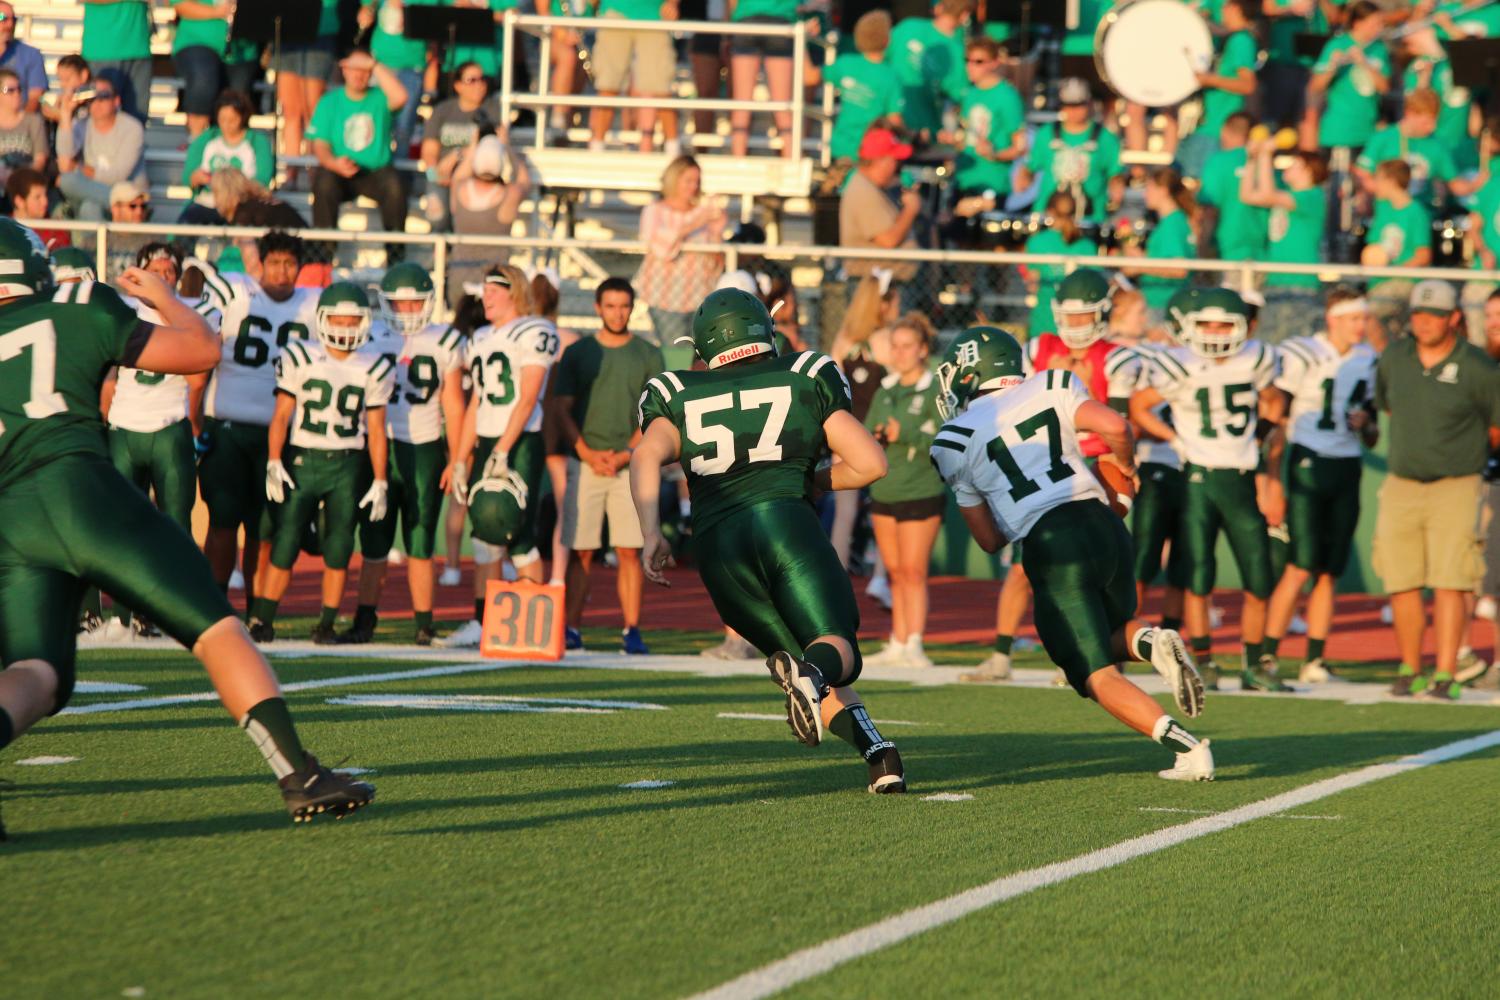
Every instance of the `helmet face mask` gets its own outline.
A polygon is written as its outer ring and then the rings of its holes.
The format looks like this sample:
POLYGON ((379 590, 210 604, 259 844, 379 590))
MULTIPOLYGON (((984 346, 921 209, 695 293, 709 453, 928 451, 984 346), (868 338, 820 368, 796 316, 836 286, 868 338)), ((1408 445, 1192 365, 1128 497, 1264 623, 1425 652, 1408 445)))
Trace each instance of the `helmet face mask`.
POLYGON ((368 341, 371 323, 371 312, 367 297, 361 289, 349 282, 338 282, 325 289, 319 299, 316 311, 317 334, 321 342, 330 349, 348 352, 355 351, 368 341), (353 318, 353 323, 333 322, 336 318, 353 318))
POLYGON ((69 246, 56 249, 52 255, 51 270, 55 283, 60 284, 96 280, 93 262, 89 254, 78 248, 69 246))
POLYGON ((1100 272, 1086 267, 1069 274, 1059 282, 1051 305, 1055 332, 1068 348, 1076 350, 1088 348, 1105 336, 1108 330, 1108 317, 1112 304, 1109 280, 1100 272), (1093 321, 1083 324, 1070 322, 1074 317, 1092 315, 1093 321))
POLYGON ((774 322, 764 304, 758 297, 736 288, 723 288, 715 291, 705 298, 693 316, 691 341, 696 354, 711 370, 747 358, 776 354, 774 322))
POLYGON ((949 347, 936 372, 941 392, 936 402, 943 420, 950 420, 960 412, 976 397, 983 392, 1011 387, 1023 381, 1021 347, 1012 336, 994 327, 973 327, 961 334, 949 347))
POLYGON ((379 297, 382 318, 388 327, 404 336, 411 336, 422 331, 430 323, 435 305, 435 290, 429 274, 418 265, 410 262, 403 262, 389 269, 380 284, 379 297), (419 302, 419 307, 413 310, 398 309, 396 304, 401 302, 419 302))
POLYGON ((1237 353, 1249 338, 1249 311, 1242 298, 1228 288, 1214 288, 1200 290, 1180 315, 1183 341, 1194 354, 1205 359, 1220 359, 1230 357, 1237 353))

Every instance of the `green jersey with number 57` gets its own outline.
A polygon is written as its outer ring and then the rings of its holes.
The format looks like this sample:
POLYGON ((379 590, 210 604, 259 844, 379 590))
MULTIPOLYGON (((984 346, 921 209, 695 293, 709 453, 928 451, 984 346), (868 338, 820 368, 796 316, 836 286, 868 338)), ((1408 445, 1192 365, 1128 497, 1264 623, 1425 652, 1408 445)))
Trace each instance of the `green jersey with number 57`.
POLYGON ((274 365, 283 348, 291 341, 311 341, 316 327, 316 309, 320 288, 298 288, 284 302, 271 298, 253 279, 241 274, 222 274, 210 265, 197 264, 204 273, 206 298, 221 311, 221 357, 205 397, 205 415, 227 421, 265 426, 271 422, 275 406, 276 375, 274 365))
POLYGON ((1049 369, 1033 374, 1018 385, 980 396, 939 430, 929 454, 961 507, 988 506, 998 527, 1010 541, 1022 539, 1043 515, 1060 505, 1084 499, 1105 500, 1104 490, 1087 466, 1079 444, 1075 418, 1078 408, 1092 399, 1082 380, 1067 370, 1049 369))
POLYGON ((367 410, 387 405, 393 392, 395 359, 372 342, 338 360, 320 341, 290 342, 276 361, 276 391, 292 396, 296 402, 291 425, 290 444, 295 447, 334 451, 364 449, 367 410))
POLYGON ((657 417, 671 420, 681 438, 681 459, 692 499, 695 531, 702 532, 737 510, 769 500, 810 497, 814 470, 828 451, 823 424, 837 410, 851 410, 850 389, 842 373, 828 356, 810 351, 729 365, 715 370, 665 372, 649 380, 640 400, 639 424, 644 432, 657 417))
POLYGON ((107 371, 114 365, 132 366, 153 330, 110 286, 84 281, 22 298, 0 309, 0 489, 48 461, 68 454, 87 453, 108 457, 99 405, 101 384, 107 371))
POLYGON ((1211 469, 1255 470, 1260 463, 1260 450, 1255 431, 1259 415, 1259 392, 1272 384, 1278 372, 1278 355, 1275 347, 1253 339, 1246 341, 1237 353, 1222 359, 1204 359, 1185 347, 1175 347, 1153 354, 1150 381, 1171 407, 1172 425, 1185 445, 1187 462, 1211 469))

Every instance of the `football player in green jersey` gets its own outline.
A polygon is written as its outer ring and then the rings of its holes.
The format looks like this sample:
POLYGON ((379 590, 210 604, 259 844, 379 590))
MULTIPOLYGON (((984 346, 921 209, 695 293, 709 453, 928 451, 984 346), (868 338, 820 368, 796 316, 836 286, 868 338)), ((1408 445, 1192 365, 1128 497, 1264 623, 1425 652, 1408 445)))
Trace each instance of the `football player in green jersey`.
POLYGON ((373 787, 322 767, 301 745, 274 674, 217 586, 193 540, 119 475, 110 462, 98 405, 103 374, 114 364, 183 376, 207 371, 218 361, 219 341, 207 324, 155 275, 133 267, 119 277, 120 288, 161 314, 161 324, 144 322, 109 286, 87 282, 55 287, 45 251, 33 233, 9 220, 0 220, 0 524, 0 622, 0 746, 8 745, 43 717, 66 706, 75 683, 75 624, 84 587, 94 584, 146 615, 201 660, 222 702, 259 748, 279 780, 286 805, 298 821, 328 810, 340 816, 373 800, 373 787))
POLYGON ((273 518, 275 528, 263 592, 251 600, 250 632, 257 641, 272 642, 277 605, 284 595, 307 528, 317 519, 324 566, 321 615, 312 637, 317 644, 337 643, 334 629, 361 510, 368 510, 371 521, 383 521, 388 505, 386 407, 393 390, 395 361, 368 342, 372 314, 365 292, 349 282, 336 282, 320 294, 316 314, 317 341, 287 343, 276 362, 276 405, 267 441, 266 498, 282 507, 273 518))
POLYGON ((96 280, 94 261, 91 255, 79 248, 70 246, 58 248, 52 252, 51 267, 55 282, 59 285, 87 280, 92 281, 96 280))
POLYGON ((659 507, 662 466, 681 460, 693 503, 693 543, 700 575, 724 623, 769 656, 767 666, 785 694, 789 724, 800 741, 815 747, 829 730, 858 749, 869 766, 869 792, 905 792, 904 771, 895 744, 881 737, 852 686, 862 667, 857 640, 859 617, 852 586, 809 501, 812 489, 858 489, 885 475, 885 451, 851 413, 849 387, 831 358, 810 351, 776 356, 774 322, 758 297, 728 287, 711 293, 694 314, 692 343, 708 370, 667 372, 650 379, 640 401, 641 438, 630 463, 631 490, 642 528, 644 573, 653 583, 668 585, 662 570, 671 563, 671 549, 661 532, 659 507), (832 466, 817 468, 828 450, 835 456, 832 466))

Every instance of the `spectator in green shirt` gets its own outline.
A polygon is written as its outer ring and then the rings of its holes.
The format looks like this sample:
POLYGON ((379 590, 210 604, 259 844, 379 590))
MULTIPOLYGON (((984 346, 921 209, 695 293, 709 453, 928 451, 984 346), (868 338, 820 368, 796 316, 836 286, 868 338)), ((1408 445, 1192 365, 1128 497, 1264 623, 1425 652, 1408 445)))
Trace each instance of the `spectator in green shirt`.
MULTIPOLYGON (((1404 160, 1390 159, 1379 163, 1374 174, 1375 209, 1361 257, 1361 264, 1372 267, 1426 267, 1432 264, 1432 221, 1428 209, 1412 197, 1410 190, 1412 170, 1404 160)), ((1406 279, 1380 279, 1369 288, 1370 311, 1384 330, 1383 340, 1388 343, 1402 335, 1406 324, 1406 305, 1415 283, 1406 279)), ((1384 343, 1372 341, 1377 350, 1383 349, 1384 343)))
POLYGON ((1381 97, 1390 90, 1391 64, 1382 37, 1385 21, 1381 10, 1371 0, 1358 0, 1348 8, 1345 30, 1329 40, 1313 69, 1308 92, 1313 95, 1327 95, 1319 127, 1319 145, 1326 148, 1343 147, 1355 149, 1362 147, 1373 134, 1378 118, 1381 97))
MULTIPOLYGON (((1473 240, 1472 267, 1477 270, 1500 271, 1500 176, 1490 176, 1488 180, 1481 174, 1483 185, 1475 195, 1468 221, 1468 230, 1473 240)), ((1462 293, 1462 300, 1470 341, 1481 346, 1486 344, 1485 319, 1486 302, 1496 287, 1495 281, 1472 280, 1465 283, 1462 293)), ((1500 118, 1491 118, 1486 123, 1484 157, 1500 156, 1500 118)))
POLYGON ((885 58, 891 34, 891 14, 882 10, 871 10, 861 16, 855 25, 853 35, 857 52, 840 55, 823 73, 839 96, 839 106, 833 122, 830 153, 835 160, 857 158, 860 143, 867 130, 876 125, 899 126, 900 86, 894 71, 885 58))
POLYGON ((181 109, 185 114, 188 137, 191 142, 208 129, 214 102, 224 86, 224 56, 227 43, 228 21, 233 5, 225 0, 210 3, 203 0, 172 0, 177 21, 172 50, 174 65, 183 82, 181 109))
POLYGON ((227 90, 219 94, 213 105, 213 114, 217 124, 201 134, 189 145, 182 175, 183 182, 191 186, 197 196, 208 187, 213 172, 224 167, 233 167, 254 180, 263 188, 268 188, 272 182, 273 160, 270 141, 265 134, 248 130, 251 108, 248 97, 236 91, 227 90))
POLYGON ((956 159, 955 179, 959 197, 993 191, 1001 205, 1011 189, 1011 165, 1026 154, 1027 144, 1024 107, 1019 91, 1002 77, 1001 46, 991 38, 980 36, 969 39, 966 48, 966 71, 970 85, 961 102, 962 146, 956 159))
POLYGON ((1211 210, 1213 219, 1203 221, 1203 228, 1212 233, 1218 257, 1224 260, 1261 260, 1266 252, 1267 210, 1245 204, 1240 196, 1243 175, 1250 169, 1247 147, 1252 118, 1243 111, 1230 114, 1219 131, 1220 150, 1209 159, 1204 170, 1198 197, 1201 205, 1211 210))
POLYGON ((1082 78, 1066 78, 1059 85, 1059 117, 1056 123, 1043 126, 1033 138, 1028 159, 1017 177, 1017 190, 1029 189, 1036 177, 1042 178, 1035 202, 1044 205, 1055 190, 1068 190, 1082 206, 1082 217, 1102 222, 1107 214, 1109 182, 1120 172, 1120 140, 1094 116, 1089 85, 1082 78))
MULTIPOLYGON (((1145 188, 1147 209, 1158 216, 1144 247, 1135 246, 1127 249, 1128 256, 1163 259, 1196 257, 1192 227, 1197 211, 1196 199, 1186 188, 1179 173, 1173 168, 1160 168, 1150 175, 1145 188)), ((1167 302, 1190 274, 1187 269, 1133 266, 1122 269, 1122 273, 1136 280, 1151 310, 1153 325, 1163 319, 1167 302)))
POLYGON ((1461 178, 1450 147, 1435 135, 1442 104, 1436 91, 1421 88, 1406 95, 1402 118, 1398 122, 1377 131, 1363 149, 1353 169, 1365 192, 1373 194, 1376 186, 1374 173, 1378 164, 1388 159, 1400 159, 1410 167, 1413 197, 1426 205, 1441 204, 1447 191, 1459 197, 1466 197, 1479 188, 1478 180, 1461 178))
POLYGON ((1477 132, 1483 109, 1477 106, 1470 89, 1454 84, 1451 64, 1443 47, 1432 29, 1416 31, 1406 39, 1406 48, 1410 59, 1402 77, 1402 93, 1409 95, 1421 89, 1432 89, 1438 96, 1441 104, 1435 134, 1451 154, 1460 174, 1479 167, 1477 132))
MULTIPOLYGON (((310 42, 283 46, 269 68, 276 73, 277 98, 280 104, 283 121, 281 136, 281 156, 297 156, 302 154, 304 139, 310 118, 325 93, 333 68, 335 43, 339 28, 339 0, 320 0, 320 13, 316 37, 310 42)), ((290 168, 287 172, 289 180, 296 172, 290 168)))
MULTIPOLYGON (((1046 205, 1046 226, 1029 238, 1024 247, 1025 253, 1077 256, 1094 256, 1100 252, 1096 242, 1082 234, 1077 216, 1077 203, 1073 195, 1065 191, 1058 191, 1051 196, 1046 205)), ((1055 324, 1052 309, 1057 284, 1068 270, 1063 266, 1052 264, 1023 265, 1024 278, 1035 303, 1029 314, 1028 333, 1032 336, 1054 331, 1055 324)))
POLYGON ((357 22, 362 30, 374 29, 371 42, 371 52, 376 61, 393 71, 407 92, 407 100, 395 117, 393 135, 397 157, 406 157, 416 124, 423 88, 423 77, 428 61, 427 42, 404 37, 406 7, 414 6, 438 6, 440 0, 362 0, 357 22))
POLYGON ((121 110, 144 124, 146 120, 152 74, 150 43, 152 26, 149 0, 81 0, 84 4, 81 54, 97 77, 106 70, 117 70, 125 82, 119 93, 121 110))
MULTIPOLYGON (((1267 263, 1315 264, 1321 262, 1327 202, 1323 187, 1329 176, 1327 161, 1321 152, 1302 150, 1291 153, 1280 186, 1277 182, 1273 163, 1274 141, 1269 137, 1249 140, 1248 165, 1241 178, 1240 199, 1245 205, 1268 210, 1267 263)), ((1321 312, 1320 282, 1316 274, 1271 274, 1264 281, 1266 304, 1259 314, 1258 338, 1274 344, 1289 337, 1307 335, 1309 318, 1321 312)))
POLYGON ((893 29, 887 58, 897 73, 901 87, 901 117, 906 127, 929 140, 936 136, 942 124, 942 112, 947 101, 960 101, 969 84, 965 74, 964 31, 976 9, 976 0, 938 0, 933 5, 933 18, 904 17, 893 29))
MULTIPOLYGON (((1344 0, 1262 0, 1261 11, 1269 21, 1266 40, 1267 60, 1259 75, 1261 86, 1261 116, 1273 128, 1296 127, 1303 123, 1307 109, 1307 87, 1313 60, 1298 54, 1296 38, 1300 34, 1327 34, 1331 24, 1338 22, 1344 0)), ((1311 145, 1314 137, 1309 135, 1304 145, 1311 145)))
POLYGON ((884 449, 888 468, 886 476, 870 485, 871 524, 890 585, 892 630, 886 647, 865 661, 869 664, 922 667, 933 665, 924 652, 922 639, 928 612, 927 578, 931 555, 946 506, 946 490, 927 454, 943 421, 937 407, 938 385, 927 364, 936 331, 925 315, 909 312, 889 332, 890 372, 880 382, 863 422, 884 449))
POLYGON ((1178 161, 1184 173, 1191 177, 1201 176, 1204 165, 1218 147, 1218 136, 1227 117, 1245 108, 1246 99, 1255 92, 1257 84, 1255 72, 1259 59, 1259 47, 1252 30, 1250 0, 1224 0, 1218 14, 1227 33, 1212 70, 1198 73, 1198 79, 1202 88, 1203 116, 1195 132, 1184 140, 1178 150, 1178 161))
MULTIPOLYGON (((375 62, 368 49, 356 48, 340 62, 345 86, 326 94, 319 102, 306 134, 319 164, 313 174, 313 211, 315 228, 331 229, 337 226, 340 204, 361 194, 376 201, 385 231, 403 231, 406 217, 406 194, 392 162, 391 137, 392 113, 403 106, 408 94, 391 70, 375 62), (370 89, 372 78, 379 89, 370 89)), ((397 263, 404 254, 398 244, 387 244, 388 264, 397 263)))

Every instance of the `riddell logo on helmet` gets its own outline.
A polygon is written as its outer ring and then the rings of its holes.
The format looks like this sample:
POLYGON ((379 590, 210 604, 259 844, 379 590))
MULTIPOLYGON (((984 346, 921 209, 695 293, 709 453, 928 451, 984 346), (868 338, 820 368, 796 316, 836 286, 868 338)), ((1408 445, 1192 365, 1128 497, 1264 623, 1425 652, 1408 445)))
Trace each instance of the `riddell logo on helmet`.
POLYGON ((766 352, 771 350, 771 345, 764 343, 752 343, 728 350, 716 356, 710 363, 709 367, 714 368, 766 352))

